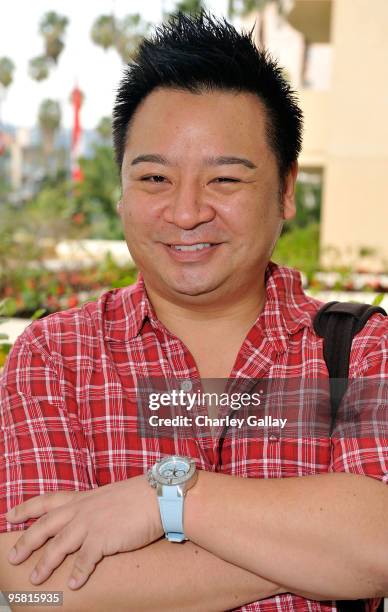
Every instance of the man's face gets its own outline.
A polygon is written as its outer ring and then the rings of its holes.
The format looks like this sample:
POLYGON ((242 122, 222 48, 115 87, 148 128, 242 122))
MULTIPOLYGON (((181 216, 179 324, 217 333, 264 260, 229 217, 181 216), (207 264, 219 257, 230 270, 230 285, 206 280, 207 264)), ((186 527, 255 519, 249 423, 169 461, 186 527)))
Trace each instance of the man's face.
POLYGON ((202 304, 240 296, 242 291, 256 291, 281 229, 283 219, 292 217, 295 211, 293 194, 296 168, 287 177, 281 203, 279 179, 275 157, 268 145, 265 133, 265 110, 260 100, 253 94, 215 91, 210 93, 195 94, 166 88, 152 91, 138 108, 130 128, 122 168, 123 195, 119 208, 129 249, 148 287, 168 300, 202 304))

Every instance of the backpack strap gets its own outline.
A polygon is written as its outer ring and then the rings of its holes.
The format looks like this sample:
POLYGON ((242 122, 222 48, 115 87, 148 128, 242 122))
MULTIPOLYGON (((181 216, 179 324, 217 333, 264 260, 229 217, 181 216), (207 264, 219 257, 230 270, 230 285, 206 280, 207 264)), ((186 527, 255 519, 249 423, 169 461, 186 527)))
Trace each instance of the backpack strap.
POLYGON ((331 406, 331 434, 334 426, 339 405, 346 390, 349 367, 350 354, 353 338, 361 330, 372 315, 378 313, 387 314, 383 308, 360 303, 332 301, 322 306, 315 316, 313 326, 316 334, 324 339, 323 353, 330 379, 331 406))
MULTIPOLYGON (((331 419, 330 434, 333 430, 339 405, 346 390, 349 369, 350 353, 353 338, 364 326, 369 318, 376 312, 386 315, 385 310, 380 307, 350 302, 341 303, 334 301, 326 304, 318 311, 314 319, 313 326, 317 335, 324 338, 323 354, 329 374, 330 380, 331 419)), ((366 605, 364 600, 340 600, 336 602, 338 612, 365 612, 366 605)), ((384 611, 384 601, 382 598, 378 608, 379 612, 384 611)))

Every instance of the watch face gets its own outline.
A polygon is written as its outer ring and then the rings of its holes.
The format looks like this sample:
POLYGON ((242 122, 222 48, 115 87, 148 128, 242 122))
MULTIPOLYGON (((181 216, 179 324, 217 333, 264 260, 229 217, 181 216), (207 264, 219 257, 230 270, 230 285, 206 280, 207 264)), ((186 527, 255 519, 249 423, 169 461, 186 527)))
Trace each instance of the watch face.
POLYGON ((174 485, 181 484, 190 479, 195 472, 195 461, 186 457, 172 456, 164 459, 154 466, 155 471, 154 476, 159 483, 167 485, 174 485))

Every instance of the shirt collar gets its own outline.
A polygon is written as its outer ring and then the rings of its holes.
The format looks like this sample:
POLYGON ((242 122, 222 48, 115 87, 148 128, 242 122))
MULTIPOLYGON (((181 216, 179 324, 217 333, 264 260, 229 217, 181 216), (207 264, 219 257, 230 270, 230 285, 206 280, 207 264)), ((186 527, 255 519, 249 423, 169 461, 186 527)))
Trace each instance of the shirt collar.
POLYGON ((294 334, 301 329, 312 325, 310 310, 311 310, 311 301, 303 292, 300 272, 294 269, 277 265, 273 262, 269 262, 265 273, 266 293, 266 300, 264 308, 253 326, 268 338, 273 344, 276 352, 284 352, 287 348, 289 336, 294 334))
POLYGON ((132 338, 136 337, 140 332, 146 320, 154 321, 157 320, 156 314, 150 301, 145 286, 144 279, 141 273, 139 272, 136 284, 130 288, 130 306, 128 310, 129 322, 128 335, 132 338))
POLYGON ((112 341, 117 343, 130 341, 136 337, 140 332, 146 319, 156 317, 146 292, 144 282, 142 275, 138 273, 137 281, 133 284, 122 289, 117 289, 107 292, 100 298, 101 304, 102 314, 105 324, 105 337, 108 341, 112 341))
MULTIPOLYGON (((274 348, 279 351, 285 350, 288 337, 304 327, 311 326, 311 317, 306 308, 309 303, 307 296, 303 293, 301 277, 299 271, 289 268, 280 266, 270 261, 265 272, 266 292, 266 302, 263 310, 258 317, 254 325, 258 329, 274 343, 274 348)), ((149 320, 154 328, 161 328, 162 326, 156 315, 152 305, 148 297, 142 274, 139 272, 137 282, 133 285, 123 290, 122 298, 123 318, 125 322, 125 328, 116 321, 111 320, 107 335, 112 339, 119 340, 129 340, 134 338, 140 333, 145 321, 149 320)))

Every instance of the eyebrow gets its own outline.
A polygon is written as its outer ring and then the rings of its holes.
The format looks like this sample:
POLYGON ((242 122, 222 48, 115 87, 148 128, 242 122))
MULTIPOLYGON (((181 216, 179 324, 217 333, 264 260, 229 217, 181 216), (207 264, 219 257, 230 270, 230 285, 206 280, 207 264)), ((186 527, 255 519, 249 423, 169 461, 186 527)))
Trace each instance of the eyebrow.
POLYGON ((167 159, 160 155, 156 154, 144 154, 136 157, 131 161, 131 166, 144 162, 149 162, 158 163, 164 165, 170 165, 167 159))
MULTIPOLYGON (((220 156, 216 157, 210 157, 205 159, 205 164, 210 166, 227 165, 231 165, 240 164, 250 169, 256 169, 257 167, 253 162, 248 159, 234 156, 220 156)), ((158 154, 144 154, 136 157, 131 161, 131 166, 135 165, 139 163, 145 162, 158 163, 165 166, 172 165, 166 158, 158 154)))
POLYGON ((256 169, 257 167, 253 162, 246 158, 242 158, 234 156, 221 156, 215 157, 206 158, 207 165, 215 166, 222 165, 229 165, 240 164, 245 166, 250 169, 256 169))

